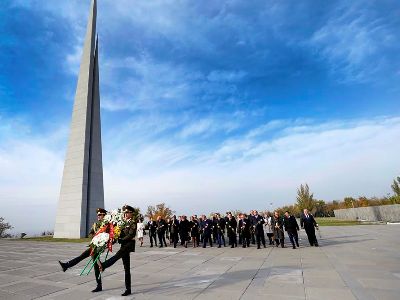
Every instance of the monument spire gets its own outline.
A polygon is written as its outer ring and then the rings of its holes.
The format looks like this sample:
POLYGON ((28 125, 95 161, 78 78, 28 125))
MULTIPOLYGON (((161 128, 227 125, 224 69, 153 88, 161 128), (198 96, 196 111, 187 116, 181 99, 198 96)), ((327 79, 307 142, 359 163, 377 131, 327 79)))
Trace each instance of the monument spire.
POLYGON ((79 238, 87 236, 92 223, 96 221, 96 215, 95 208, 104 206, 104 198, 102 156, 100 106, 99 77, 98 48, 98 40, 96 36, 97 0, 92 0, 79 73, 73 109, 69 140, 64 167, 54 233, 54 238, 79 238))

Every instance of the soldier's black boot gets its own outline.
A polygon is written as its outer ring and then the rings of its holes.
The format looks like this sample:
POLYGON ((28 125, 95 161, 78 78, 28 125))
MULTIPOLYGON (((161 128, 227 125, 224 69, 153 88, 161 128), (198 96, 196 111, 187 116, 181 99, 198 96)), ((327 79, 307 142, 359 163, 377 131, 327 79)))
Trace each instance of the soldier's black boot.
POLYGON ((64 272, 68 269, 69 265, 68 267, 68 261, 67 263, 63 263, 60 261, 58 261, 60 265, 62 268, 63 272, 64 272))
POLYGON ((131 294, 131 290, 130 289, 126 289, 128 290, 124 290, 126 291, 120 295, 122 296, 127 296, 131 294))
POLYGON ((93 290, 92 291, 93 293, 102 291, 102 285, 100 284, 98 284, 96 288, 93 290))

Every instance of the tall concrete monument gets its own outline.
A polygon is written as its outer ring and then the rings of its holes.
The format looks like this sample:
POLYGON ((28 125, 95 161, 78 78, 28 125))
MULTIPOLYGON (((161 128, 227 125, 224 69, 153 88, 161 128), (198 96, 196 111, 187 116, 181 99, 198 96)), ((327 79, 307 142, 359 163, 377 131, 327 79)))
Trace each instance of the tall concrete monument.
POLYGON ((96 37, 96 27, 97 5, 96 0, 92 0, 80 68, 74 103, 69 141, 64 167, 54 233, 54 238, 79 238, 87 236, 91 226, 96 220, 96 207, 104 207, 103 173, 102 162, 101 128, 100 111, 98 44, 96 37))

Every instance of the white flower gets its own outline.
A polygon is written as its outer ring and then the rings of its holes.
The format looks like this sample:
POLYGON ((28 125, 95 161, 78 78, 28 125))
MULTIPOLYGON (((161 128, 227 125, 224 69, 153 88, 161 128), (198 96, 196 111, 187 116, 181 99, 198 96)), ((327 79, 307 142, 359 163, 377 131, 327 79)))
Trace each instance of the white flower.
POLYGON ((112 219, 112 216, 110 214, 106 214, 103 220, 105 223, 109 223, 112 219))
POLYGON ((104 232, 99 234, 94 237, 93 238, 91 243, 96 247, 103 247, 108 242, 109 238, 109 234, 104 232))

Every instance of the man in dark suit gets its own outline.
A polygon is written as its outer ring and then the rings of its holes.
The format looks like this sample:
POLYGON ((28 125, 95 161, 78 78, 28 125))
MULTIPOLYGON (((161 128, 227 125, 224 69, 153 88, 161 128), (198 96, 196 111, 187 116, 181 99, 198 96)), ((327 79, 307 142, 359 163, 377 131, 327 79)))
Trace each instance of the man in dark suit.
POLYGON ((245 248, 250 246, 250 240, 251 236, 250 229, 250 222, 246 215, 241 213, 238 227, 240 228, 242 236, 242 247, 245 248))
POLYGON ((307 209, 304 209, 304 213, 300 220, 301 227, 302 229, 304 228, 308 237, 309 242, 311 246, 319 247, 318 246, 318 242, 315 233, 315 228, 319 229, 318 228, 318 225, 315 220, 313 216, 309 213, 307 209))
POLYGON ((167 228, 167 224, 165 220, 160 216, 158 216, 157 219, 157 232, 160 245, 159 248, 162 248, 164 244, 166 248, 167 246, 166 240, 165 236, 165 233, 167 228))
POLYGON ((182 245, 186 248, 187 248, 188 240, 189 240, 190 224, 185 215, 183 215, 179 224, 179 228, 181 240, 181 245, 182 245))
POLYGON ((100 263, 102 271, 111 266, 122 257, 125 274, 125 283, 126 291, 120 296, 127 296, 131 294, 131 284, 130 261, 130 252, 135 252, 135 239, 137 228, 137 220, 133 220, 133 216, 134 208, 128 205, 123 206, 124 215, 125 223, 121 231, 118 241, 121 245, 121 247, 116 254, 102 263, 100 263))
POLYGON ((230 212, 227 213, 227 217, 226 224, 228 237, 229 241, 229 245, 231 245, 231 248, 237 247, 237 236, 236 238, 237 222, 235 218, 234 218, 230 212))
POLYGON ((153 247, 153 240, 156 247, 157 247, 157 241, 156 237, 157 229, 157 224, 154 220, 152 216, 151 218, 147 225, 149 232, 150 243, 150 247, 153 247))
POLYGON ((299 247, 298 238, 298 233, 299 227, 295 217, 291 215, 286 210, 284 218, 284 223, 285 231, 287 231, 289 238, 292 244, 293 249, 296 249, 296 244, 298 248, 299 247))
POLYGON ((263 225, 265 223, 264 218, 260 215, 258 213, 255 209, 253 217, 254 231, 256 236, 257 245, 257 249, 261 249, 260 248, 262 242, 264 249, 266 246, 263 225))
MULTIPOLYGON (((89 257, 91 252, 92 252, 91 248, 89 247, 79 256, 69 261, 64 263, 60 261, 59 262, 64 272, 69 268, 73 267, 74 266, 84 259, 89 257)), ((97 217, 98 221, 93 224, 89 233, 89 238, 93 238, 102 225, 103 223, 103 219, 107 212, 104 208, 99 208, 95 211, 97 212, 97 217)), ((94 268, 97 286, 92 292, 97 292, 102 291, 102 284, 99 267, 97 263, 95 263, 94 268)), ((99 254, 95 252, 92 254, 93 260, 99 254)))
POLYGON ((213 229, 213 224, 212 220, 203 215, 202 227, 203 229, 203 248, 207 248, 206 247, 208 241, 210 243, 210 247, 212 247, 212 237, 211 237, 213 229))
POLYGON ((173 215, 173 216, 171 220, 169 226, 170 224, 170 237, 172 241, 174 249, 175 248, 176 248, 179 238, 179 228, 180 222, 176 219, 176 215, 173 215))

